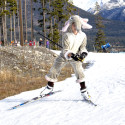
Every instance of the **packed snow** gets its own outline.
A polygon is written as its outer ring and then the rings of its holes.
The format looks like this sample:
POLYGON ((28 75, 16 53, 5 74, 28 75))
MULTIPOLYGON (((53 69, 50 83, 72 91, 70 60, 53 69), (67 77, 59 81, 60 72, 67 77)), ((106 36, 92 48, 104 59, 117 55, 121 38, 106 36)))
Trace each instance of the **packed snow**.
POLYGON ((44 88, 39 89, 31 91, 24 92, 17 95, 6 98, 0 101, 0 125, 125 125, 125 53, 110 53, 105 54, 101 53, 89 53, 89 54, 85 61, 92 64, 84 71, 86 76, 86 82, 88 90, 94 101, 98 106, 96 107, 82 101, 82 98, 79 90, 80 88, 79 84, 75 82, 76 78, 74 74, 71 75, 71 77, 66 79, 66 80, 55 83, 54 91, 61 90, 62 91, 53 95, 39 100, 23 106, 19 108, 12 110, 7 110, 11 107, 21 103, 34 97, 39 95, 39 94, 44 88))

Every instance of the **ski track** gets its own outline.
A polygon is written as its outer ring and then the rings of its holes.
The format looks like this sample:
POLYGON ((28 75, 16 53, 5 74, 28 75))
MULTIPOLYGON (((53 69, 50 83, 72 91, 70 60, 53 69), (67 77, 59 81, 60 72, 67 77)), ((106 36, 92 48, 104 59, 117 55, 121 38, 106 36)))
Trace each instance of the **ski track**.
POLYGON ((72 73, 72 77, 60 82, 55 83, 54 91, 61 90, 63 91, 53 95, 23 106, 19 108, 12 110, 7 110, 10 108, 27 100, 39 95, 42 89, 43 88, 31 91, 24 92, 17 95, 6 98, 0 101, 0 125, 125 125, 125 54, 120 53, 119 55, 114 53, 110 54, 103 54, 89 53, 89 55, 85 61, 88 62, 94 62, 94 65, 90 66, 89 68, 85 70, 86 80, 88 90, 93 99, 98 105, 97 107, 93 106, 82 101, 82 98, 79 90, 81 86, 75 82, 76 78, 72 73))

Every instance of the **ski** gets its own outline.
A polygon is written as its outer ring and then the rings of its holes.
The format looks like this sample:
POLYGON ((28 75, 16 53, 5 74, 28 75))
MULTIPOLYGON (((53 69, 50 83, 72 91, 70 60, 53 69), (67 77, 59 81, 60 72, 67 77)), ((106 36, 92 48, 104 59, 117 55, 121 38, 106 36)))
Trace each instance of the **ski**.
POLYGON ((42 99, 42 98, 50 96, 56 93, 61 92, 61 90, 57 91, 51 92, 50 93, 43 95, 38 96, 31 99, 22 103, 10 108, 10 109, 7 110, 11 110, 16 109, 29 103, 31 103, 38 100, 42 99))
POLYGON ((85 100, 87 99, 83 100, 85 102, 90 104, 94 106, 97 106, 97 104, 96 104, 91 100, 85 100))

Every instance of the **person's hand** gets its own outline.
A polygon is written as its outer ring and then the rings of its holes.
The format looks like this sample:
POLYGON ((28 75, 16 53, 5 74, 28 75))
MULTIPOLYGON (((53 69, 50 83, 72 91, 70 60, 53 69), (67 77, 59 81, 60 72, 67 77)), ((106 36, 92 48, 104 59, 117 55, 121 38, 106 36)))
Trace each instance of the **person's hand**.
POLYGON ((79 61, 79 55, 77 54, 73 54, 72 52, 71 59, 72 57, 75 61, 79 61))
POLYGON ((70 59, 72 55, 72 53, 69 53, 68 56, 70 59))
POLYGON ((86 52, 84 52, 80 55, 76 53, 77 54, 73 54, 72 52, 71 59, 72 57, 75 61, 79 61, 83 62, 85 57, 88 55, 86 52))
POLYGON ((85 57, 86 58, 87 55, 89 55, 85 52, 83 52, 79 57, 82 61, 85 57))

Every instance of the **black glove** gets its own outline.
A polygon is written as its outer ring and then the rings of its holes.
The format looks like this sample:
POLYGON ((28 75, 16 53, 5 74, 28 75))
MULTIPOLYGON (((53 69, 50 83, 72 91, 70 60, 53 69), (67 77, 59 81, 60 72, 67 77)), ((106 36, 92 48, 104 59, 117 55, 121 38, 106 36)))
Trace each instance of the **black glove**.
POLYGON ((79 57, 79 59, 84 60, 82 59, 86 58, 87 55, 89 55, 85 52, 83 52, 79 57))
POLYGON ((80 55, 71 53, 71 59, 72 57, 75 61, 79 61, 79 56, 80 55))
POLYGON ((72 58, 76 61, 81 61, 82 63, 84 59, 88 54, 85 52, 84 52, 80 55, 76 54, 78 53, 75 54, 71 53, 71 58, 72 58))

